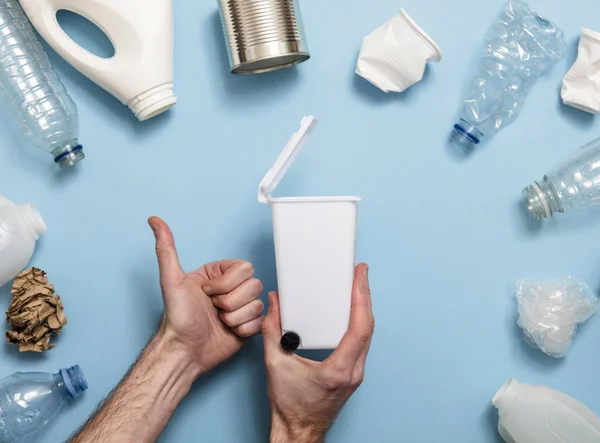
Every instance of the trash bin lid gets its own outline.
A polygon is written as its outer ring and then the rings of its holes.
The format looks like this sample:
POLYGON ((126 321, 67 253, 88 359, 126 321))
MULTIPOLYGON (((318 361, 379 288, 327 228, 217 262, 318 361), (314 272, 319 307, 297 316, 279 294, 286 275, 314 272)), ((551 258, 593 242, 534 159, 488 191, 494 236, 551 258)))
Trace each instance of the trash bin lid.
POLYGON ((305 116, 300 123, 300 129, 293 134, 271 168, 264 177, 259 186, 258 197, 258 202, 266 204, 269 202, 272 193, 281 181, 292 164, 300 150, 316 126, 318 121, 314 116, 305 116))

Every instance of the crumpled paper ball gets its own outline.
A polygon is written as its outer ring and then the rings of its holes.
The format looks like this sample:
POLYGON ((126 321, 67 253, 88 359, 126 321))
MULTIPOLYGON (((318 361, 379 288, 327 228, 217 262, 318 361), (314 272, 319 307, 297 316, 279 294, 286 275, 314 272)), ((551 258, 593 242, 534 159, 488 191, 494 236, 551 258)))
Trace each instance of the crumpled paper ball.
POLYGON ((526 341, 531 345, 538 348, 546 354, 556 358, 564 357, 568 351, 576 332, 578 324, 584 322, 595 313, 598 305, 598 298, 586 284, 568 276, 567 280, 542 282, 525 280, 520 280, 517 284, 516 296, 518 304, 518 325, 523 331, 526 341))
POLYGON ((57 345, 50 342, 52 333, 60 334, 63 326, 67 324, 67 319, 65 315, 63 305, 59 295, 55 295, 54 286, 48 283, 45 271, 35 268, 31 268, 19 274, 15 279, 11 292, 13 297, 6 314, 11 330, 6 331, 6 339, 9 344, 18 344, 20 352, 32 351, 39 352, 51 349, 57 345))

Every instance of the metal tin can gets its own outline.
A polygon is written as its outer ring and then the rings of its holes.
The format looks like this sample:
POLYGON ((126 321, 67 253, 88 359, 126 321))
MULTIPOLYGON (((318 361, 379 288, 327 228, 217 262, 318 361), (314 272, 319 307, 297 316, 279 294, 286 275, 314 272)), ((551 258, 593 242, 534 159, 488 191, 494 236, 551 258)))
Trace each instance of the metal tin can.
POLYGON ((218 0, 221 19, 229 56, 231 72, 235 74, 255 74, 278 70, 298 64, 306 60, 310 57, 304 32, 299 6, 297 0, 218 0))

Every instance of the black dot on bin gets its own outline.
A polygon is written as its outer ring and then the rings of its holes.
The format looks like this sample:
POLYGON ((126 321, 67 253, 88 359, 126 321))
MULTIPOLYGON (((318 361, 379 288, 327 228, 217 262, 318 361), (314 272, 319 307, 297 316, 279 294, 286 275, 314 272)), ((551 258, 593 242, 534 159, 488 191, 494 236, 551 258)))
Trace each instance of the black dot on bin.
POLYGON ((300 339, 299 335, 293 332, 286 332, 282 337, 280 343, 283 350, 290 352, 297 350, 300 344, 300 339))

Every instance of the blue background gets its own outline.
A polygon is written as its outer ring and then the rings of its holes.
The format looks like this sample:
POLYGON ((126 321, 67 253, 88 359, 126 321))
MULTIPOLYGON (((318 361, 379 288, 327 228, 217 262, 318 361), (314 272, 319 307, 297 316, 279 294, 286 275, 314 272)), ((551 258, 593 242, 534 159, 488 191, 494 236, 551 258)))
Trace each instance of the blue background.
MULTIPOLYGON (((26 144, 9 119, 0 119, 0 192, 17 202, 35 202, 47 222, 48 231, 41 239, 31 264, 45 269, 64 301, 69 321, 56 349, 43 355, 20 355, 15 347, 0 346, 0 374, 21 370, 52 370, 79 362, 90 382, 90 390, 49 427, 41 441, 65 440, 121 378, 155 330, 162 310, 152 234, 145 222, 149 215, 161 215, 174 230, 182 263, 187 270, 226 256, 252 260, 267 289, 276 289, 270 210, 255 200, 258 183, 304 115, 313 113, 321 123, 277 192, 277 196, 362 195, 357 257, 371 265, 372 287, 377 326, 363 386, 348 403, 330 433, 330 442, 497 442, 496 415, 490 399, 504 381, 513 376, 524 382, 547 384, 576 397, 600 414, 598 378, 600 320, 593 318, 581 328, 566 359, 556 361, 525 345, 516 326, 515 282, 519 277, 561 278, 571 274, 597 287, 600 280, 598 257, 600 217, 597 212, 565 215, 541 224, 530 223, 521 206, 521 188, 542 175, 571 150, 600 135, 600 127, 592 116, 560 105, 560 81, 574 60, 581 25, 600 30, 599 8, 594 0, 535 0, 529 4, 564 29, 569 47, 568 56, 547 76, 536 82, 519 118, 467 159, 448 145, 447 138, 458 111, 463 86, 473 66, 484 35, 502 3, 476 0, 335 1, 300 0, 312 59, 299 67, 261 76, 241 77, 230 75, 214 1, 175 1, 175 87, 180 101, 171 112, 141 124, 128 109, 49 51, 51 59, 80 110, 81 136, 88 158, 73 171, 59 172, 48 155, 26 144), (445 55, 441 63, 430 65, 425 79, 402 95, 384 94, 353 73, 362 37, 390 18, 402 6, 439 43, 445 55)), ((260 336, 250 342, 240 355, 197 382, 162 436, 164 442, 266 442, 270 423, 260 336)), ((93 34, 67 16, 64 26, 93 49, 93 34)), ((0 292, 3 309, 9 302, 8 286, 0 292)))

